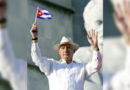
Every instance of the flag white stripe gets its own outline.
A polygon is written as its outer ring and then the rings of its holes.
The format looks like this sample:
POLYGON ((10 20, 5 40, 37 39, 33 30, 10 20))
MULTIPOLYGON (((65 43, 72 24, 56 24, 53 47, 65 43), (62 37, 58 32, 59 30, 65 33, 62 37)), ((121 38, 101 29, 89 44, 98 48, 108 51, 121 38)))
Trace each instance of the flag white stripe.
POLYGON ((46 17, 51 17, 51 15, 43 15, 39 17, 48 18, 46 17))
POLYGON ((47 10, 40 10, 44 13, 49 13, 50 14, 47 10))

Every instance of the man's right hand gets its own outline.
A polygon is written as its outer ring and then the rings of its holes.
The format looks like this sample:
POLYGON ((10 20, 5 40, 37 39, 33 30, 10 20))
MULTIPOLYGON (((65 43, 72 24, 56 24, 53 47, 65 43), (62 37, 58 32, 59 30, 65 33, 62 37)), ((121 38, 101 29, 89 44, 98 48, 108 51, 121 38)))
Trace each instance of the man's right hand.
MULTIPOLYGON (((38 36, 38 31, 36 23, 35 22, 32 26, 31 31, 30 29, 30 33, 32 37, 32 39, 36 39, 38 36)), ((38 40, 33 40, 31 41, 36 42, 38 40)))
POLYGON ((7 9, 7 0, 0 0, 0 30, 3 30, 6 26, 6 21, 7 9))

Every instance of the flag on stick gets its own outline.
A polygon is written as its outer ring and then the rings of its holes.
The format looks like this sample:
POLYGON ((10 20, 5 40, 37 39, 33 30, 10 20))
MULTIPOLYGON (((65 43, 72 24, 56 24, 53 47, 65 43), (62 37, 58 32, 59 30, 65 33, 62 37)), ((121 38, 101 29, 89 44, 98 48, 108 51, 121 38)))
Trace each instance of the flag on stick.
POLYGON ((39 8, 38 6, 36 15, 35 20, 35 24, 38 17, 38 19, 48 20, 52 19, 52 16, 50 12, 42 8, 39 8))

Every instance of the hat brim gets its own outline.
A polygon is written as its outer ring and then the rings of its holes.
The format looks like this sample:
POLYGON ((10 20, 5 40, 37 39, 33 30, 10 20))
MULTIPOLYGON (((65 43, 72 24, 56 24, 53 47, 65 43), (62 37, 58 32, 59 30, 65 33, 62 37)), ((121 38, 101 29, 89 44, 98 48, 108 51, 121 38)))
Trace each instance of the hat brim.
POLYGON ((75 49, 73 50, 77 50, 79 47, 79 45, 75 43, 65 42, 66 43, 58 44, 54 45, 53 49, 54 47, 54 50, 59 51, 60 46, 63 45, 69 44, 73 46, 72 47, 75 49))

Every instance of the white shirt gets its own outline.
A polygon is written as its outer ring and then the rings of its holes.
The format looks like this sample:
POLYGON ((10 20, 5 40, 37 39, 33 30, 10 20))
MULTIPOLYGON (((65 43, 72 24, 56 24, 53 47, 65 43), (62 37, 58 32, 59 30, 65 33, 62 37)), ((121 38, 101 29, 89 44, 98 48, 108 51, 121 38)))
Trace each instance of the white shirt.
POLYGON ((9 81, 11 85, 13 90, 27 90, 27 63, 24 61, 16 58, 14 54, 14 51, 13 51, 11 42, 9 38, 7 29, 2 29, 4 30, 0 30, 0 73, 5 79, 9 81))
POLYGON ((99 52, 93 51, 93 56, 92 61, 87 64, 88 63, 78 63, 74 61, 73 60, 71 64, 67 64, 65 60, 61 59, 60 61, 57 61, 53 59, 48 59, 45 57, 41 56, 41 53, 39 48, 38 43, 33 43, 32 46, 31 53, 33 62, 40 68, 41 72, 44 72, 47 77, 49 81, 49 86, 50 90, 85 90, 83 89, 84 87, 84 81, 90 76, 96 72, 100 70, 101 66, 101 56, 99 52))

